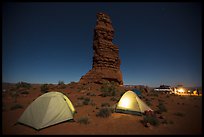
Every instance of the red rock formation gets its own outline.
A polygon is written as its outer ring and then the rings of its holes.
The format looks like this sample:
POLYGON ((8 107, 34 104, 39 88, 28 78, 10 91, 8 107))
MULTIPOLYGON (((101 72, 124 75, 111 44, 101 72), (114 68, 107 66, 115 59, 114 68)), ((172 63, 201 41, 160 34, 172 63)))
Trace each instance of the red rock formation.
POLYGON ((96 26, 94 30, 93 47, 94 52, 92 68, 89 72, 82 76, 79 82, 80 83, 84 84, 89 83, 101 83, 104 81, 114 81, 121 85, 123 84, 122 75, 121 71, 120 70, 120 66, 121 62, 119 56, 119 50, 117 46, 112 43, 112 42, 114 35, 114 30, 112 26, 112 23, 109 16, 103 13, 98 13, 97 16, 97 21, 96 26))

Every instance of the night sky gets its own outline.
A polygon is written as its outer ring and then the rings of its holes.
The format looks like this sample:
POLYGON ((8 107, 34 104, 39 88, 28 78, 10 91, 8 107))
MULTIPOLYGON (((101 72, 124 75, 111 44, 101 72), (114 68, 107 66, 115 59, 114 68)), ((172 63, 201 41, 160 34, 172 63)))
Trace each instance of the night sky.
POLYGON ((93 43, 93 31, 96 24, 96 13, 101 12, 107 13, 110 16, 115 32, 113 43, 119 47, 119 54, 121 61, 121 69, 123 76, 124 85, 137 85, 158 86, 162 84, 173 86, 180 84, 187 86, 202 86, 202 62, 201 13, 201 3, 146 3, 98 3, 56 3, 44 2, 34 3, 35 2, 21 3, 6 3, 3 5, 2 36, 2 66, 3 82, 17 82, 22 81, 32 83, 57 83, 64 80, 65 83, 76 82, 92 68, 92 63, 93 51, 92 47, 93 43))

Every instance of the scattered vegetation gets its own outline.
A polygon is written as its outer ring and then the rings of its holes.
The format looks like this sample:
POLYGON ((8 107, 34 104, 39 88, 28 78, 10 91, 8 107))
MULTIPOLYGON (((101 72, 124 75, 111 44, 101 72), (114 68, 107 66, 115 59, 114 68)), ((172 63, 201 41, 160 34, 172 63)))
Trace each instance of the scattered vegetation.
POLYGON ((64 81, 59 81, 58 84, 59 88, 64 89, 66 88, 66 84, 65 86, 64 81))
POLYGON ((87 105, 91 103, 91 102, 90 98, 86 97, 85 99, 84 97, 83 104, 86 105, 87 105))
POLYGON ((160 101, 158 107, 157 105, 158 109, 156 112, 159 114, 164 113, 162 112, 167 112, 167 109, 165 105, 161 102, 160 101))
POLYGON ((109 117, 110 116, 112 112, 110 108, 104 107, 103 108, 102 107, 96 115, 98 117, 104 117, 102 118, 109 117))
POLYGON ((143 115, 143 120, 141 121, 144 125, 148 125, 146 124, 149 123, 154 126, 158 126, 160 123, 158 119, 157 120, 156 116, 150 115, 145 115, 144 117, 143 115))
POLYGON ((48 84, 44 84, 42 85, 41 86, 41 92, 43 93, 47 93, 49 89, 48 84))
POLYGON ((19 104, 16 104, 10 108, 12 110, 19 109, 23 108, 23 106, 19 104))
POLYGON ((31 84, 24 82, 18 82, 16 85, 16 87, 17 89, 22 88, 30 89, 31 85, 31 84))
POLYGON ((84 116, 80 117, 77 121, 78 123, 83 124, 89 124, 90 122, 88 117, 87 116, 84 116))
POLYGON ((117 85, 114 81, 108 82, 110 81, 105 81, 104 83, 103 81, 100 91, 102 92, 101 96, 103 97, 110 96, 115 96, 117 91, 117 85))

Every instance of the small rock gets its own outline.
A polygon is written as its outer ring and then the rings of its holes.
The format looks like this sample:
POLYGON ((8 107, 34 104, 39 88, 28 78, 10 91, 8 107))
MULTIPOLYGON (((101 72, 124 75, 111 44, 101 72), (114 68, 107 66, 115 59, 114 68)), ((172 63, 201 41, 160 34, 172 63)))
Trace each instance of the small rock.
POLYGON ((145 126, 145 127, 149 127, 147 128, 151 127, 151 124, 150 123, 146 123, 145 126))

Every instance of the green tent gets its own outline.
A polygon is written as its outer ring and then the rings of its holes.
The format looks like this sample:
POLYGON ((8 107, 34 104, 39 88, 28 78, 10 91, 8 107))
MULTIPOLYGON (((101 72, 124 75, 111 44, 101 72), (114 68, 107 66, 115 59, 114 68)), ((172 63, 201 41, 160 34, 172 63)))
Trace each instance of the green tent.
POLYGON ((153 111, 150 107, 137 96, 137 94, 132 91, 129 91, 125 92, 119 101, 116 106, 116 112, 121 112, 126 113, 137 114, 139 115, 144 114, 145 111, 153 111))
POLYGON ((34 128, 38 130, 55 124, 72 119, 75 112, 75 110, 70 100, 63 94, 59 92, 49 92, 42 95, 35 100, 28 106, 19 119, 18 122, 29 126, 34 128))

